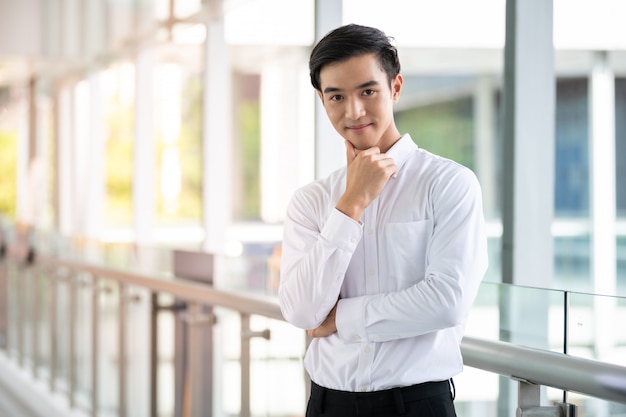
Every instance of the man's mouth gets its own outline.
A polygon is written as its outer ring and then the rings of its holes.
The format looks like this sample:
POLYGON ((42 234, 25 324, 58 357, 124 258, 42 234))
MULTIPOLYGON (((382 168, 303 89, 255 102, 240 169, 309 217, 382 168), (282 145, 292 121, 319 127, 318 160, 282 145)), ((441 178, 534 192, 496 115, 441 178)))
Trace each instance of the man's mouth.
POLYGON ((368 123, 366 124, 362 124, 350 126, 347 126, 347 129, 350 130, 361 130, 371 125, 372 124, 368 123))

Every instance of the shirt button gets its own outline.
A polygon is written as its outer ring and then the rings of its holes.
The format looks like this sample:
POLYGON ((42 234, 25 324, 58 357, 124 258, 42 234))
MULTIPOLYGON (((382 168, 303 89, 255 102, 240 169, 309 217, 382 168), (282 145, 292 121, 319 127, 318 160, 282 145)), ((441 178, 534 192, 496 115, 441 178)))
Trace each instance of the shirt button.
POLYGON ((368 346, 367 345, 364 349, 364 352, 368 354, 371 352, 371 348, 368 346))
POLYGON ((373 229, 369 229, 368 232, 369 235, 373 235, 374 234, 374 230, 373 229))
POLYGON ((360 389, 361 392, 365 392, 367 391, 367 387, 366 386, 362 386, 360 389))
POLYGON ((357 241, 358 240, 354 237, 353 236, 350 240, 351 243, 355 244, 357 241))
POLYGON ((371 277, 372 276, 375 274, 375 270, 372 268, 371 267, 368 271, 368 273, 371 277))

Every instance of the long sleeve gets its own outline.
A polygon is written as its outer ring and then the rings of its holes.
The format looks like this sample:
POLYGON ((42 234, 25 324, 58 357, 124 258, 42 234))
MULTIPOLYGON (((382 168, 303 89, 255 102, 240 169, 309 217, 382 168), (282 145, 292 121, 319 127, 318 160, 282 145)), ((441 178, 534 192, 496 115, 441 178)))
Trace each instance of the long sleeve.
POLYGON ((449 170, 432 182, 429 191, 430 220, 386 225, 386 229, 379 241, 393 248, 385 254, 388 267, 381 269, 393 276, 381 276, 380 281, 399 281, 404 284, 390 291, 350 298, 342 299, 337 309, 337 326, 340 337, 346 342, 385 341, 411 337, 463 324, 476 295, 480 283, 487 267, 487 244, 484 226, 481 191, 477 180, 470 170, 458 166, 453 170, 449 170), (425 256, 420 255, 420 246, 424 246, 425 256), (407 252, 416 247, 413 253, 407 252), (420 268, 419 262, 425 264, 420 268))
POLYGON ((349 262, 361 236, 361 226, 356 222, 335 209, 323 192, 321 188, 314 185, 303 189, 294 195, 288 208, 284 229, 280 283, 278 296, 282 313, 287 321, 300 328, 311 329, 321 324, 337 301, 349 262))

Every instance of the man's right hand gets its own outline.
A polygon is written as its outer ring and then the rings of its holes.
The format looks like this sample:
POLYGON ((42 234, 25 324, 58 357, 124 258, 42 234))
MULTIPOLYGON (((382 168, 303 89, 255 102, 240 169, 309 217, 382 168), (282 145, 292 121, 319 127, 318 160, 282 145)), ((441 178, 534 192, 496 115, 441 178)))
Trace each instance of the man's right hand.
POLYGON ((393 159, 380 152, 379 147, 374 147, 361 151, 357 150, 349 141, 345 141, 346 145, 347 171, 346 190, 338 202, 336 208, 343 213, 359 222, 362 214, 365 209, 380 193, 388 181, 396 172, 397 168, 393 159))

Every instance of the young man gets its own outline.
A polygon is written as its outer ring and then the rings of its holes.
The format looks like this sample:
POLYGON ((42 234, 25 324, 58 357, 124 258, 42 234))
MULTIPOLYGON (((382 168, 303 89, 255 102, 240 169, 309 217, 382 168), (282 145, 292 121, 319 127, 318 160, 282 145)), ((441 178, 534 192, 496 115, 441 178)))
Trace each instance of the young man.
POLYGON ((287 321, 308 331, 312 339, 305 358, 305 368, 313 381, 306 416, 455 416, 451 378, 462 371, 463 363, 459 347, 466 319, 487 266, 487 251, 480 188, 474 173, 461 165, 418 148, 408 134, 401 135, 395 125, 393 107, 400 97, 403 81, 396 49, 384 33, 374 28, 348 24, 330 32, 313 49, 309 61, 311 81, 334 127, 345 140, 347 166, 298 190, 289 204, 284 230, 279 297, 281 309, 287 321))

